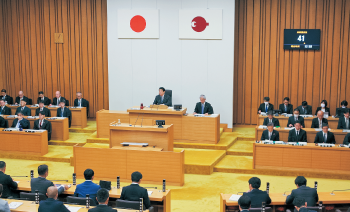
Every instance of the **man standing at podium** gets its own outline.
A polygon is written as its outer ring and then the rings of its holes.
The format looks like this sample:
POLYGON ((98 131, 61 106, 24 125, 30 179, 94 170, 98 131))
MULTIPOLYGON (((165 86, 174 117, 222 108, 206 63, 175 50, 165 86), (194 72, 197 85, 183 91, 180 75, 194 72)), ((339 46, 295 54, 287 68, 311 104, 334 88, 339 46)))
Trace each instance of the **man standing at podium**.
POLYGON ((52 140, 51 139, 51 135, 52 127, 51 123, 47 120, 45 120, 45 113, 43 112, 39 112, 39 119, 34 122, 34 127, 32 127, 36 130, 46 130, 48 134, 48 141, 52 140))
POLYGON ((0 99, 0 115, 11 115, 11 109, 6 106, 6 103, 4 99, 0 99))
POLYGON ((160 87, 159 90, 159 95, 156 96, 154 101, 153 104, 156 105, 164 105, 171 106, 172 104, 171 99, 169 95, 165 95, 165 89, 164 87, 160 87))
POLYGON ((200 94, 200 102, 197 103, 195 107, 194 114, 202 114, 209 115, 214 113, 213 108, 210 103, 206 102, 206 96, 202 94, 201 96, 200 94))
POLYGON ((17 108, 15 115, 16 115, 20 112, 25 116, 31 116, 31 110, 27 107, 26 106, 26 102, 23 98, 21 101, 21 106, 17 108))

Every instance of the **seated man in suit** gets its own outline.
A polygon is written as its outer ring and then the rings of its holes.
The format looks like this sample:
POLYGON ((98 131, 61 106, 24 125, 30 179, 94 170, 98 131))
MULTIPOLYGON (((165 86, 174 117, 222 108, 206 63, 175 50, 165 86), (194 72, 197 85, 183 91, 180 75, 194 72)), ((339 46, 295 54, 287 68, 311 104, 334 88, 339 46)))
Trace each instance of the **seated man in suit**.
POLYGON ((91 169, 86 169, 84 172, 84 174, 85 182, 76 186, 76 189, 74 193, 74 196, 79 197, 86 197, 86 194, 89 194, 91 199, 95 200, 96 202, 96 196, 97 192, 101 187, 93 182, 94 176, 94 171, 91 169))
POLYGON ((295 127, 296 128, 289 131, 288 142, 307 142, 307 136, 306 131, 302 130, 301 128, 301 124, 298 120, 294 125, 295 127))
POLYGON ((317 117, 318 118, 314 118, 312 121, 311 129, 312 128, 322 128, 322 126, 327 125, 328 125, 328 120, 322 117, 324 117, 324 112, 320 110, 319 112, 318 110, 317 117))
POLYGON ((19 91, 19 94, 16 98, 15 104, 17 105, 18 104, 22 104, 20 103, 23 99, 27 104, 29 103, 29 99, 25 96, 24 97, 23 91, 19 91))
POLYGON ((77 98, 74 101, 74 106, 77 107, 86 107, 87 113, 88 115, 89 109, 89 102, 83 98, 82 99, 82 94, 81 92, 77 92, 76 95, 77 98))
POLYGON ((65 101, 66 100, 63 96, 62 98, 60 91, 56 91, 55 96, 53 99, 52 105, 57 105, 58 107, 61 101, 65 101))
POLYGON ((68 109, 70 108, 66 108, 65 105, 65 100, 61 100, 60 105, 60 106, 57 110, 57 117, 68 117, 69 121, 69 128, 71 125, 71 119, 72 115, 70 110, 68 109))
POLYGON ((42 91, 41 91, 37 94, 39 94, 39 96, 37 100, 37 104, 38 104, 42 101, 44 104, 45 105, 49 105, 51 104, 51 100, 47 97, 44 96, 44 92, 42 91))
POLYGON ((308 105, 307 101, 303 101, 301 106, 298 107, 299 110, 301 115, 312 115, 312 106, 308 105))
POLYGON ((244 195, 249 196, 251 199, 251 207, 254 208, 261 208, 262 206, 262 202, 265 202, 267 205, 271 203, 271 200, 268 193, 265 191, 263 191, 259 190, 259 189, 261 185, 261 181, 260 179, 256 177, 251 177, 248 182, 249 184, 249 191, 243 194, 244 195))
POLYGON ((109 191, 106 189, 102 188, 97 191, 97 198, 96 198, 99 204, 94 208, 88 210, 88 212, 117 212, 117 210, 115 209, 113 209, 108 206, 109 198, 109 191))
POLYGON ((339 117, 343 116, 344 112, 348 109, 347 106, 348 106, 348 102, 345 100, 344 99, 341 103, 341 107, 340 108, 336 108, 336 116, 340 116, 339 117))
POLYGON ((283 112, 281 113, 293 114, 293 105, 292 105, 289 103, 290 101, 289 97, 285 97, 284 99, 284 103, 279 105, 279 110, 283 112))
POLYGON ((268 117, 264 119, 263 125, 267 126, 268 123, 273 123, 275 127, 276 126, 280 126, 279 120, 278 119, 273 117, 273 112, 271 111, 269 111, 267 115, 268 115, 268 117))
POLYGON ((274 108, 273 104, 271 104, 269 103, 270 99, 269 97, 264 97, 264 103, 261 104, 258 109, 258 114, 261 114, 263 112, 267 113, 269 111, 273 111, 274 109, 274 108))
POLYGON ((307 201, 306 203, 305 198, 301 197, 297 197, 299 198, 294 198, 293 203, 294 206, 297 211, 302 212, 317 212, 314 210, 309 210, 305 207, 307 207, 307 201))
MULTIPOLYGON (((52 186, 56 186, 52 182, 46 179, 46 178, 48 175, 48 166, 44 164, 38 167, 38 173, 39 177, 37 178, 32 178, 31 181, 31 193, 35 193, 36 189, 37 190, 42 194, 46 194, 47 189, 52 186)), ((62 185, 57 188, 58 190, 58 195, 64 192, 65 189, 69 189, 67 185, 62 185)))
MULTIPOLYGON (((7 201, 0 199, 0 211, 3 212, 10 212, 10 209, 7 201)), ((0 184, 0 197, 2 197, 3 189, 3 185, 0 184)))
POLYGON ((343 141, 344 146, 345 145, 349 145, 350 143, 350 133, 348 133, 345 137, 343 141))
POLYGON ((315 138, 314 143, 325 143, 334 144, 336 143, 335 138, 333 133, 328 131, 329 127, 328 125, 323 125, 322 127, 322 131, 321 131, 317 133, 315 138))
POLYGON ((142 175, 140 172, 133 172, 131 176, 132 182, 132 184, 123 188, 122 191, 120 198, 120 199, 124 200, 133 201, 139 201, 141 197, 142 199, 143 197, 143 202, 147 210, 150 206, 150 202, 148 194, 147 189, 140 187, 139 184, 141 183, 142 175))
POLYGON ((43 112, 39 112, 39 119, 34 121, 34 129, 37 130, 46 130, 48 134, 48 141, 52 140, 51 139, 52 127, 51 123, 47 120, 45 120, 45 113, 43 112))
POLYGON ((156 96, 154 101, 153 104, 156 105, 164 105, 171 106, 172 104, 171 99, 169 95, 165 95, 165 89, 164 87, 160 87, 159 90, 159 95, 156 96))
POLYGON ((200 102, 196 103, 195 109, 193 114, 202 114, 209 115, 214 113, 213 108, 210 103, 206 102, 206 96, 202 94, 201 96, 200 94, 200 102))
POLYGON ((0 115, 11 115, 11 109, 6 106, 6 102, 2 99, 0 99, 0 115))
POLYGON ((0 128, 7 128, 6 124, 7 126, 6 121, 1 115, 0 118, 0 128))
POLYGON ((291 193, 291 194, 287 196, 286 200, 286 204, 292 204, 295 198, 304 198, 307 203, 307 206, 314 207, 318 201, 318 196, 317 191, 315 188, 311 188, 306 186, 307 182, 306 178, 302 176, 298 176, 295 180, 295 182, 297 189, 294 189, 291 193))
POLYGON ((18 192, 16 192, 17 187, 18 189, 18 184, 14 181, 13 180, 10 175, 5 174, 6 170, 6 164, 4 161, 0 161, 0 185, 1 183, 3 187, 2 198, 7 198, 13 196, 11 197, 16 197, 18 196, 18 192))
POLYGON ((45 117, 51 117, 51 112, 48 108, 44 107, 44 103, 43 101, 39 101, 39 108, 36 109, 36 111, 35 116, 39 116, 39 112, 43 112, 45 115, 45 117))
POLYGON ((23 115, 20 111, 17 115, 17 118, 15 119, 14 120, 11 127, 14 128, 30 129, 30 123, 27 119, 23 118, 23 115))
POLYGON ((339 117, 337 129, 350 129, 350 119, 349 115, 350 117, 349 109, 347 109, 343 112, 345 112, 344 115, 345 116, 341 116, 339 117))
POLYGON ((249 212, 249 210, 251 207, 251 198, 249 196, 245 195, 241 196, 238 200, 239 210, 242 212, 249 212))
POLYGON ((11 96, 7 95, 6 91, 7 90, 3 89, 1 91, 1 98, 0 99, 2 99, 6 102, 5 103, 9 104, 13 104, 13 98, 11 96))
POLYGON ((58 190, 55 186, 51 186, 47 188, 47 192, 45 192, 48 198, 45 200, 40 201, 39 205, 38 212, 49 212, 47 211, 54 212, 70 212, 65 206, 63 203, 63 202, 57 200, 58 196, 58 190))
POLYGON ((304 129, 305 127, 304 118, 300 116, 300 112, 299 109, 294 109, 294 115, 288 118, 287 128, 288 127, 294 127, 296 122, 298 122, 296 121, 300 122, 301 125, 304 129))
POLYGON ((267 140, 275 141, 279 141, 279 132, 273 129, 274 128, 274 124, 272 123, 268 123, 267 126, 268 129, 263 131, 261 138, 262 141, 267 140))
POLYGON ((21 101, 21 106, 17 108, 15 115, 16 115, 20 112, 25 116, 31 116, 31 112, 30 108, 26 107, 26 103, 27 105, 26 101, 22 100, 21 101))
POLYGON ((321 107, 317 107, 315 115, 317 115, 318 111, 323 111, 324 113, 327 112, 330 117, 330 111, 329 107, 327 107, 328 104, 326 100, 322 100, 320 104, 321 107))

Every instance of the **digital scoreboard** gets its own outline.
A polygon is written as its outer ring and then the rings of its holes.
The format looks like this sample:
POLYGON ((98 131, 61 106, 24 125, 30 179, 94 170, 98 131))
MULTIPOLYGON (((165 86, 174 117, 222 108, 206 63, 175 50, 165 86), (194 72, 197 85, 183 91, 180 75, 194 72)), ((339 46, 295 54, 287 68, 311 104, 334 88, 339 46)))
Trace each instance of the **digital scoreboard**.
POLYGON ((284 49, 294 49, 313 50, 319 50, 320 48, 320 29, 284 29, 284 49))

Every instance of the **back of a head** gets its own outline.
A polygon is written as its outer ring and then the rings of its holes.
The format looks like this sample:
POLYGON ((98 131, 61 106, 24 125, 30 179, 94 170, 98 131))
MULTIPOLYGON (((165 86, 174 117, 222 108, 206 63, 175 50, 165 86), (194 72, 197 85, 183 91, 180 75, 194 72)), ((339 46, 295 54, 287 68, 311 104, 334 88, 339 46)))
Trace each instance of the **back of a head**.
POLYGON ((84 172, 84 176, 85 180, 91 180, 94 175, 94 171, 91 169, 86 169, 84 172))
POLYGON ((96 198, 97 196, 97 200, 99 203, 103 203, 106 202, 109 197, 109 191, 106 189, 102 188, 98 190, 97 193, 96 198))
POLYGON ((131 176, 132 182, 139 182, 142 178, 142 174, 140 172, 136 171, 137 172, 133 172, 131 176))
POLYGON ((253 188, 258 189, 260 188, 261 184, 261 180, 257 177, 253 177, 251 178, 250 178, 248 182, 253 188))
POLYGON ((4 161, 0 161, 0 169, 4 169, 6 167, 6 163, 4 161))
POLYGON ((48 172, 48 166, 45 164, 41 165, 38 167, 38 173, 40 176, 45 175, 46 172, 48 172))
POLYGON ((305 206, 305 204, 306 200, 304 198, 300 197, 296 197, 295 199, 294 197, 293 204, 293 205, 299 208, 303 206, 305 206))
POLYGON ((242 210, 243 209, 249 209, 251 205, 251 198, 249 196, 245 195, 244 195, 240 197, 238 201, 238 203, 242 210))
POLYGON ((297 176, 295 180, 295 184, 299 186, 304 186, 302 185, 306 186, 307 182, 306 178, 303 176, 297 176))
POLYGON ((58 194, 58 190, 57 187, 53 186, 49 186, 51 187, 48 187, 47 192, 47 196, 48 198, 52 198, 55 199, 58 194))

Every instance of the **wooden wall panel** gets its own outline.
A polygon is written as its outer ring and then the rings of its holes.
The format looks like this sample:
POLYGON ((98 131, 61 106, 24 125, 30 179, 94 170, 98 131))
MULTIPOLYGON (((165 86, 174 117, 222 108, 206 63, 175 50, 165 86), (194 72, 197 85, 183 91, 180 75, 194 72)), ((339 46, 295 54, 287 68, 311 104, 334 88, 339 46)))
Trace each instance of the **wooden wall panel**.
POLYGON ((233 115, 233 124, 257 124, 257 109, 265 96, 269 96, 276 109, 283 101, 283 97, 290 97, 295 109, 304 100, 313 106, 314 114, 322 99, 326 99, 332 115, 335 114, 336 107, 340 107, 340 102, 345 99, 350 100, 349 84, 350 74, 348 74, 350 55, 349 49, 350 45, 350 1, 346 0, 242 0, 236 1, 235 38, 234 90, 233 115), (298 29, 298 28, 321 29, 321 46, 319 51, 289 50, 283 50, 284 29, 298 29))
POLYGON ((55 91, 60 90, 63 96, 69 100, 71 105, 76 97, 76 92, 81 90, 84 98, 90 102, 89 117, 95 117, 95 112, 101 109, 108 109, 109 105, 108 96, 107 35, 107 0, 1 0, 0 8, 0 89, 5 88, 10 96, 14 97, 18 96, 18 91, 23 90, 26 96, 36 101, 39 91, 43 91, 51 100, 55 95, 55 91), (64 33, 64 44, 54 44, 54 33, 64 33))

